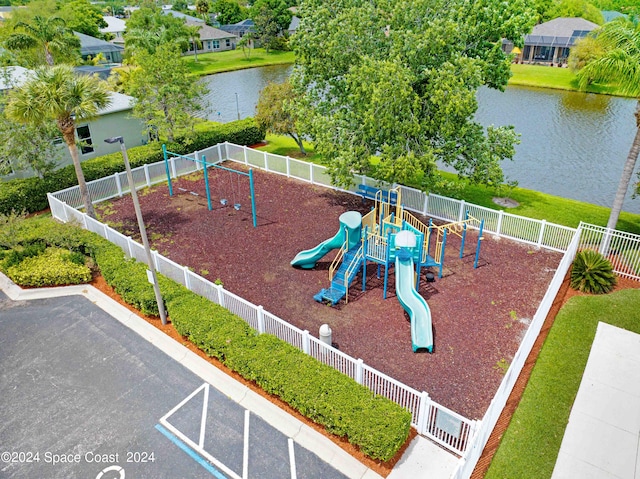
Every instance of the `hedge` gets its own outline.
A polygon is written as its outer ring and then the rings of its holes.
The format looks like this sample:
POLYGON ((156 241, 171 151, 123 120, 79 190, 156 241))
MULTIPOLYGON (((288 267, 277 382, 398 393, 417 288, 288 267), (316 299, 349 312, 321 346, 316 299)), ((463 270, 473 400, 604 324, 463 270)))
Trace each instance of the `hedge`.
MULTIPOLYGON (((49 174, 43 179, 35 177, 0 182, 0 214, 8 214, 12 211, 25 211, 29 213, 41 211, 48 207, 46 193, 58 191, 76 185, 77 181, 73 165, 68 165, 49 174)), ((186 154, 226 141, 242 145, 251 145, 260 142, 264 137, 264 131, 258 127, 251 117, 243 120, 222 124, 213 124, 205 130, 194 132, 187 136, 181 136, 167 146, 170 151, 180 154, 186 154)), ((87 182, 125 170, 122 155, 119 151, 82 162, 82 168, 87 182)), ((161 145, 157 142, 128 149, 128 156, 132 168, 163 160, 161 145)))
MULTIPOLYGON (((409 434, 411 419, 410 412, 382 396, 377 396, 365 387, 330 367, 325 365, 278 338, 268 334, 259 334, 239 317, 167 278, 159 275, 160 286, 169 316, 178 333, 187 338, 208 355, 215 358, 248 380, 253 381, 270 394, 277 396, 303 415, 323 426, 331 433, 346 438, 372 459, 385 461, 391 459, 406 441, 409 434)), ((37 237, 48 245, 62 247, 91 254, 105 279, 125 300, 146 314, 157 314, 154 292, 146 277, 146 265, 124 257, 123 251, 117 246, 95 234, 71 225, 62 225, 45 218, 27 220, 18 233, 25 243, 34 243, 37 237)))

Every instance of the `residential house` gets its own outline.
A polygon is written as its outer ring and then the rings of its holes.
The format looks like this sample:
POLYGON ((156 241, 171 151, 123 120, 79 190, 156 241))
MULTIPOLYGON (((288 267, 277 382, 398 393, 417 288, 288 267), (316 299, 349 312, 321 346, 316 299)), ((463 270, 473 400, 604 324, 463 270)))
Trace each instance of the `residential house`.
MULTIPOLYGON (((195 22, 187 20, 186 25, 191 26, 196 25, 201 27, 199 31, 201 46, 197 51, 197 53, 202 53, 222 51, 235 49, 238 39, 237 35, 207 25, 202 22, 195 22)), ((190 51, 186 52, 188 54, 193 52, 193 44, 191 44, 190 51)))
MULTIPOLYGON (((600 26, 581 18, 557 18, 535 26, 530 34, 526 35, 524 39, 524 45, 516 60, 525 63, 534 63, 560 66, 565 65, 571 49, 579 39, 584 37, 600 26)), ((513 42, 503 41, 503 50, 510 54, 514 47, 513 42)))
MULTIPOLYGON (((110 92, 110 105, 99 111, 97 118, 89 122, 79 122, 76 126, 76 134, 80 143, 79 150, 81 161, 115 152, 120 149, 118 144, 106 144, 103 139, 115 136, 123 136, 128 147, 138 146, 147 143, 148 139, 144 122, 131 116, 134 98, 120 93, 110 92)), ((27 79, 31 71, 18 66, 0 68, 0 93, 6 90, 21 84, 27 79)), ((66 152, 62 156, 62 161, 58 167, 62 167, 72 163, 71 158, 63 141, 60 137, 56 142, 66 152)), ((9 179, 33 176, 33 172, 26 170, 20 170, 0 178, 9 179)))
POLYGON ((107 63, 122 63, 122 55, 124 50, 123 46, 112 43, 78 32, 73 32, 80 40, 81 45, 80 52, 83 60, 87 60, 89 57, 94 58, 99 54, 103 55, 107 63))
POLYGON ((234 24, 221 25, 219 28, 224 31, 233 34, 239 38, 242 38, 246 33, 255 31, 255 25, 252 19, 246 19, 234 24))
POLYGON ((103 17, 108 26, 100 29, 101 32, 109 34, 114 37, 109 41, 120 46, 124 46, 124 35, 126 24, 124 20, 113 16, 105 16, 103 17))

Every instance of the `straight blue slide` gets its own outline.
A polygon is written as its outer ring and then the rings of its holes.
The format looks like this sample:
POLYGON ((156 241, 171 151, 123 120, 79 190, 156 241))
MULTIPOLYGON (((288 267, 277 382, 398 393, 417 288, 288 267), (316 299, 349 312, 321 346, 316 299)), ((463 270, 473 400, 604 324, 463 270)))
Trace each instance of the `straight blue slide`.
MULTIPOLYGON (((413 353, 420 349, 426 349, 429 353, 433 352, 433 335, 430 309, 426 301, 415 289, 415 272, 413 258, 413 253, 410 247, 401 247, 396 256, 395 267, 396 289, 397 299, 410 316, 412 343, 413 353)), ((396 246, 400 240, 396 234, 396 246)))

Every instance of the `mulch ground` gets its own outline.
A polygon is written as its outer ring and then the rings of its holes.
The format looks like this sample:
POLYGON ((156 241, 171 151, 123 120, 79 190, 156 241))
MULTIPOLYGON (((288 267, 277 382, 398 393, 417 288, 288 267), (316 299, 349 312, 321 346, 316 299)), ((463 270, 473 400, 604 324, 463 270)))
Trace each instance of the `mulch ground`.
MULTIPOLYGON (((366 291, 362 292, 361 278, 357 278, 350 291, 349 301, 333 308, 313 301, 313 295, 329 285, 328 270, 334 254, 328 254, 312 271, 290 267, 290 260, 301 250, 311 248, 335 234, 339 227, 338 217, 345 211, 356 210, 365 213, 373 206, 356 196, 331 190, 281 176, 254 170, 258 227, 253 229, 247 180, 234 178, 228 173, 216 170, 209 173, 214 210, 208 212, 202 174, 174 181, 174 197, 169 197, 167 185, 161 185, 140 193, 140 202, 152 246, 164 255, 213 281, 220 280, 225 288, 316 336, 321 325, 327 322, 333 331, 333 340, 339 349, 413 388, 428 392, 432 399, 471 419, 483 416, 503 376, 504 369, 515 353, 562 256, 485 234, 481 249, 479 267, 474 269, 473 264, 477 234, 469 231, 463 257, 459 259, 460 239, 451 234, 447 240, 444 277, 431 284, 421 280, 420 291, 430 306, 434 328, 435 346, 434 353, 412 353, 409 321, 395 295, 393 267, 390 271, 388 297, 383 300, 383 280, 376 277, 376 267, 367 267, 366 291), (240 211, 220 204, 220 197, 228 198, 228 204, 241 203, 240 211)), ((99 206, 100 218, 128 235, 137 236, 137 223, 130 196, 99 206)))

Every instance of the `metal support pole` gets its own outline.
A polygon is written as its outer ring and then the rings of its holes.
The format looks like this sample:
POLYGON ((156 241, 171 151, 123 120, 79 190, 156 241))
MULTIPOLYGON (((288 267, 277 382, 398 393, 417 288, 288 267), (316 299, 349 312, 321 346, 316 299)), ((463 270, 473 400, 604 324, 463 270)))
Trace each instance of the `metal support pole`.
POLYGON ((146 255, 148 267, 150 271, 154 289, 155 296, 161 320, 163 325, 167 325, 167 320, 162 298, 158 283, 156 270, 150 248, 136 190, 125 144, 122 137, 115 137, 104 140, 109 143, 119 142, 123 157, 129 185, 140 232, 146 255))

